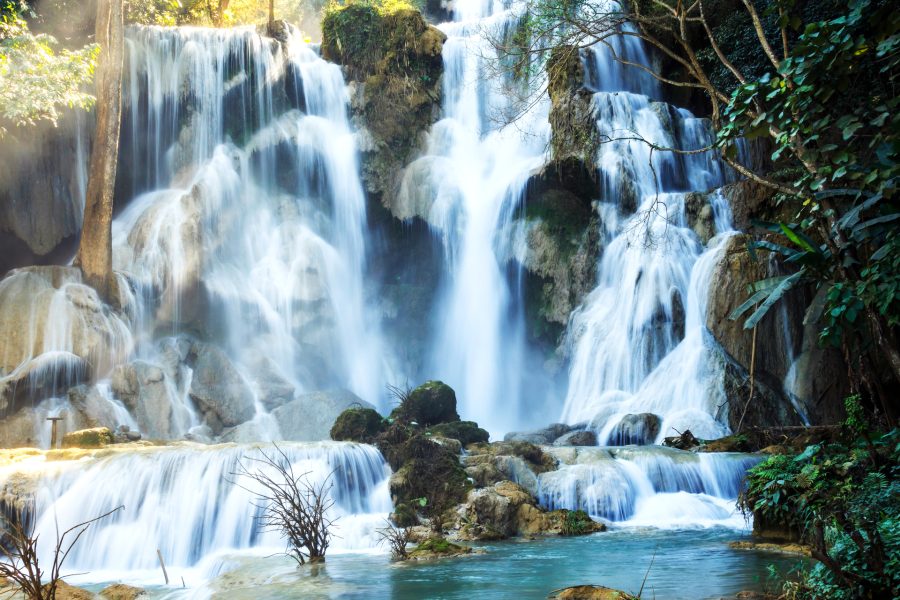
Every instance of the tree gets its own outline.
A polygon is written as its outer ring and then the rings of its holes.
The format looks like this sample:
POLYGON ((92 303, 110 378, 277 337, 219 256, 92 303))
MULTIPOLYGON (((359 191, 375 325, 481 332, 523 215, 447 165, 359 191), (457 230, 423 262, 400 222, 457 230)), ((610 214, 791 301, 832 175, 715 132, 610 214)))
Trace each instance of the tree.
POLYGON ((90 164, 82 233, 76 261, 83 273, 86 282, 97 290, 98 294, 108 302, 116 297, 116 285, 112 265, 112 250, 111 227, 121 119, 121 105, 124 52, 124 26, 122 0, 98 0, 96 30, 96 40, 102 49, 97 70, 96 85, 97 89, 96 126, 90 164))
POLYGON ((32 35, 23 16, 29 9, 25 2, 0 1, 0 139, 8 132, 7 127, 31 126, 41 121, 47 121, 55 125, 60 117, 60 110, 65 107, 87 109, 93 105, 95 98, 84 89, 92 80, 99 46, 91 44, 76 50, 60 49, 56 38, 46 34, 32 35))
POLYGON ((265 530, 278 531, 287 539, 288 553, 300 566, 307 561, 312 563, 323 562, 331 539, 330 529, 335 521, 329 514, 334 503, 328 493, 331 486, 330 476, 318 484, 309 482, 309 472, 295 473, 289 457, 278 445, 274 443, 275 455, 260 451, 261 457, 248 459, 258 467, 252 470, 245 462, 239 461, 237 470, 233 475, 239 478, 248 478, 256 484, 256 489, 240 486, 258 496, 258 521, 265 530))
POLYGON ((39 537, 19 521, 3 515, 0 519, 0 576, 9 580, 29 600, 54 600, 61 577, 61 570, 68 555, 82 536, 92 524, 124 508, 120 506, 93 519, 79 523, 57 535, 49 574, 40 567, 38 548, 39 537), (44 584, 44 575, 49 575, 48 581, 44 584))
POLYGON ((517 35, 493 42, 513 57, 514 69, 526 73, 563 48, 574 54, 590 46, 604 45, 619 63, 642 71, 665 84, 706 99, 717 142, 709 149, 655 148, 662 151, 687 152, 714 150, 741 175, 768 187, 792 216, 787 222, 764 224, 752 249, 780 254, 791 271, 786 275, 757 283, 734 319, 746 314, 745 328, 753 327, 788 290, 804 284, 813 288, 822 301, 809 307, 812 318, 821 321, 823 342, 841 346, 855 391, 865 391, 892 423, 899 417, 895 396, 882 382, 900 383, 900 350, 896 328, 900 323, 900 242, 894 227, 899 216, 896 193, 900 156, 900 101, 896 93, 900 65, 900 16, 889 1, 855 0, 849 3, 740 0, 637 0, 627 6, 578 0, 531 0, 517 35), (628 59, 614 41, 619 36, 639 38, 668 65, 665 74, 628 59), (737 141, 741 138, 758 139, 771 149, 771 169, 760 173, 738 160, 737 141), (726 19, 739 21, 740 44, 726 37, 718 25, 726 19))

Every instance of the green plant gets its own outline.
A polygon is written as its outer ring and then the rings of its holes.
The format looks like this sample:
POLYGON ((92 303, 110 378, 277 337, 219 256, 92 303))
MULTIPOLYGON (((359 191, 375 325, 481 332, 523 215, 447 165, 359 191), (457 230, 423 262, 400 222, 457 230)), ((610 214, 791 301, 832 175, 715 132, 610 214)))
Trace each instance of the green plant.
MULTIPOLYGON (((792 585, 791 593, 797 598, 826 598, 844 599, 897 597, 900 592, 900 430, 895 429, 875 439, 858 439, 851 443, 811 445, 798 456, 772 456, 755 467, 748 474, 747 488, 738 501, 742 509, 768 521, 796 527, 817 561, 810 569, 800 572, 800 581, 792 585)), ((859 426, 859 413, 848 418, 848 425, 859 426)))
POLYGON ((591 521, 590 517, 584 510, 569 510, 565 512, 560 533, 560 535, 567 536, 575 536, 585 534, 588 530, 588 526, 591 521))

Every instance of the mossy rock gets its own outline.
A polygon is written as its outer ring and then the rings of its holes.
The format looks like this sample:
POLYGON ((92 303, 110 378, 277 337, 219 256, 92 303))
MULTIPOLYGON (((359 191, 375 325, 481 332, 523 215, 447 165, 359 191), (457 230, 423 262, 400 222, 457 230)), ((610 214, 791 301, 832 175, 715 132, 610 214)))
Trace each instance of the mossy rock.
POLYGON ((429 427, 444 423, 458 422, 460 419, 456 409, 457 405, 455 393, 452 388, 440 381, 428 381, 413 390, 400 405, 391 414, 392 418, 411 423, 415 423, 423 427, 429 427))
POLYGON ((619 590, 602 586, 586 585, 580 585, 554 591, 550 594, 549 598, 561 600, 638 600, 638 597, 619 590))
POLYGON ((470 554, 474 551, 471 547, 459 545, 451 542, 445 538, 441 537, 433 537, 422 542, 409 553, 409 558, 413 560, 425 560, 437 558, 442 558, 470 554))
POLYGON ((458 421, 454 422, 440 424, 429 428, 426 433, 436 436, 439 436, 458 440, 464 447, 474 443, 486 443, 489 439, 489 433, 485 430, 479 427, 477 423, 470 421, 458 421))
POLYGON ((417 525, 419 521, 416 511, 410 503, 399 503, 395 508, 391 515, 391 519, 397 527, 409 527, 417 525))
POLYGON ((486 459, 499 456, 517 456, 526 462, 535 474, 539 474, 555 470, 558 465, 557 461, 538 446, 532 443, 524 441, 504 441, 487 444, 475 444, 469 448, 470 458, 476 459, 468 461, 473 464, 481 462, 475 457, 482 456, 486 459))
POLYGON ((386 423, 378 412, 369 408, 355 407, 344 410, 335 421, 330 431, 331 439, 337 441, 352 441, 362 443, 372 443, 378 435, 386 429, 386 423))
POLYGON ((108 428, 102 426, 97 428, 87 429, 75 431, 65 434, 62 440, 62 448, 83 448, 88 449, 97 448, 101 448, 113 443, 113 432, 108 428))
POLYGON ((425 501, 422 511, 433 520, 440 520, 446 511, 464 501, 468 490, 472 487, 456 453, 423 435, 416 434, 406 442, 398 452, 401 465, 392 476, 390 482, 390 490, 396 504, 407 503, 413 505, 423 497, 425 501))
POLYGON ((576 510, 560 509, 562 510, 551 511, 548 515, 555 528, 559 528, 559 535, 564 536, 575 536, 584 535, 607 530, 604 524, 594 521, 584 510, 576 510))

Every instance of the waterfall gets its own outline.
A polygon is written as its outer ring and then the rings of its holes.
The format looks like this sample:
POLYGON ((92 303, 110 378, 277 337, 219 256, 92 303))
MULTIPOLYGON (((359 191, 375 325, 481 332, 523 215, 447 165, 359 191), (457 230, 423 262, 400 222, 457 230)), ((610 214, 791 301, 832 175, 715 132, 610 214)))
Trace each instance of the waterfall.
MULTIPOLYGON (((156 568, 158 547, 171 569, 191 568, 212 554, 251 548, 285 549, 279 532, 263 530, 258 522, 259 485, 245 476, 235 475, 241 463, 252 473, 259 468, 260 451, 278 457, 272 447, 238 446, 180 447, 175 446, 114 452, 79 461, 48 462, 34 465, 29 471, 37 480, 34 512, 37 516, 35 532, 43 540, 56 540, 56 527, 61 531, 121 506, 125 507, 88 529, 67 559, 67 570, 135 571, 156 568)), ((346 443, 325 442, 312 444, 280 444, 296 475, 308 473, 307 480, 316 486, 327 480, 326 488, 334 504, 328 516, 336 520, 332 548, 341 551, 376 547, 376 532, 392 508, 387 483, 390 471, 379 452, 372 447, 346 443)), ((53 555, 43 555, 40 560, 50 563, 53 555)), ((50 544, 42 544, 41 551, 50 552, 50 544)))
POLYGON ((584 510, 595 517, 626 525, 662 527, 711 526, 715 525, 742 528, 745 524, 744 517, 736 511, 734 500, 740 491, 745 471, 761 460, 759 456, 734 454, 699 454, 657 447, 630 447, 626 448, 570 448, 549 450, 561 462, 560 469, 539 475, 537 479, 537 495, 542 505, 552 509, 563 508, 584 510))
MULTIPOLYGON (((293 385, 296 392, 342 386, 377 404, 383 393, 383 355, 377 323, 365 301, 366 216, 353 136, 347 117, 348 94, 339 67, 325 62, 293 33, 283 45, 259 36, 252 27, 227 30, 142 27, 129 29, 124 152, 134 162, 121 168, 135 174, 130 183, 138 195, 113 222, 115 267, 128 275, 137 289, 137 329, 142 332, 137 357, 153 362, 161 362, 157 333, 208 331, 247 379, 262 368, 293 385)), ((173 411, 187 415, 175 429, 176 436, 199 424, 183 385, 169 385, 173 411)), ((271 423, 256 419, 263 439, 279 436, 271 423)), ((266 411, 257 403, 257 416, 266 411)))

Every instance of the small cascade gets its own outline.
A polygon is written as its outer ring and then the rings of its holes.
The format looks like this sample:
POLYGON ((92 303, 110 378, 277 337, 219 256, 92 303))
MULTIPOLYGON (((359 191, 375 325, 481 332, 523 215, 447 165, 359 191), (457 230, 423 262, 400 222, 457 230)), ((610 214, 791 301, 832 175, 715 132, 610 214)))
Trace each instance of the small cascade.
POLYGON ((746 470, 761 460, 758 456, 739 454, 713 454, 693 453, 659 447, 638 447, 616 448, 591 447, 587 448, 552 448, 548 450, 561 464, 558 470, 538 475, 537 494, 542 505, 552 509, 581 509, 598 518, 627 525, 663 527, 712 526, 744 527, 744 517, 736 512, 735 500, 739 493, 746 470))
MULTIPOLYGON (((160 548, 167 565, 176 568, 191 568, 206 557, 220 552, 256 548, 283 550, 283 543, 278 531, 263 531, 256 520, 257 486, 251 479, 235 475, 241 462, 252 472, 262 451, 277 457, 275 448, 262 446, 177 447, 132 449, 85 460, 34 465, 31 474, 37 473, 35 505, 35 532, 42 539, 55 540, 57 524, 61 530, 123 506, 121 510, 91 526, 67 558, 67 568, 74 570, 134 571, 157 567, 156 549, 160 548)), ((376 544, 376 531, 392 508, 387 483, 390 471, 379 452, 372 447, 346 443, 325 442, 312 444, 280 444, 296 474, 308 473, 308 482, 318 484, 329 478, 329 496, 335 501, 330 517, 336 519, 332 550, 372 549, 376 544)))

